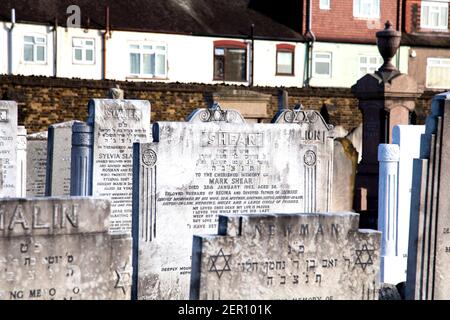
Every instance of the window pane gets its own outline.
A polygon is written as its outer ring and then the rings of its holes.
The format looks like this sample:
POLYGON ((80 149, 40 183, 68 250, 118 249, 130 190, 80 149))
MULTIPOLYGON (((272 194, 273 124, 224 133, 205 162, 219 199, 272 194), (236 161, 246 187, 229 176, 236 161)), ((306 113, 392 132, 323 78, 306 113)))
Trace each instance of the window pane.
POLYGON ((317 55, 316 53, 316 59, 328 59, 331 57, 327 54, 322 54, 318 53, 317 55))
POLYGON ((422 6, 422 10, 421 15, 422 25, 429 25, 429 19, 428 21, 429 11, 429 7, 424 4, 422 6))
POLYGON ((45 47, 43 46, 38 46, 36 47, 37 51, 37 61, 41 61, 41 62, 45 61, 45 47))
POLYGON ((367 63, 367 58, 365 57, 360 57, 360 63, 364 63, 363 64, 367 63))
POLYGON ((94 45, 94 41, 90 40, 87 40, 86 43, 87 46, 93 46, 94 45))
POLYGON ((36 37, 35 40, 36 43, 45 43, 45 38, 41 37, 36 37))
POLYGON ((246 81, 246 49, 227 49, 225 55, 225 80, 230 81, 246 81))
POLYGON ((316 62, 315 66, 316 66, 315 70, 317 74, 322 75, 329 75, 330 73, 330 64, 326 62, 316 62))
POLYGON ((377 57, 371 57, 370 59, 370 63, 373 64, 377 64, 377 59, 378 61, 377 57))
POLYGON ((130 45, 130 49, 137 49, 138 50, 139 49, 139 45, 130 45))
POLYGON ((143 48, 145 50, 152 50, 152 46, 146 45, 144 45, 143 48))
POLYGON ((277 61, 278 61, 277 69, 277 73, 284 74, 292 74, 292 64, 293 56, 292 52, 278 52, 278 57, 277 61))
POLYGON ((163 76, 165 76, 166 72, 166 66, 165 55, 159 54, 157 55, 156 56, 156 74, 163 76))
POLYGON ((155 71, 154 67, 155 65, 155 55, 153 54, 144 54, 143 57, 143 73, 145 74, 149 74, 154 75, 155 71))
POLYGON ((24 41, 28 43, 34 43, 34 37, 30 36, 24 36, 24 41))
POLYGON ((441 7, 440 16, 440 27, 448 27, 448 7, 441 7))
POLYGON ((223 80, 224 78, 224 56, 222 55, 215 55, 214 60, 214 78, 217 79, 223 80))
POLYGON ((131 53, 130 56, 130 72, 133 74, 140 74, 140 54, 135 53, 131 53))
POLYGON ((82 49, 76 48, 75 51, 75 60, 77 61, 81 61, 82 59, 82 49))
POLYGON ((34 61, 33 52, 33 45, 29 44, 25 44, 24 47, 24 61, 34 61))
POLYGON ((165 46, 158 46, 157 45, 156 50, 161 50, 165 51, 166 50, 165 46))
POLYGON ((216 48, 215 51, 215 55, 225 55, 225 50, 222 48, 216 48))
POLYGON ((87 49, 86 52, 86 61, 90 61, 90 62, 94 61, 94 57, 93 50, 89 49, 87 49))

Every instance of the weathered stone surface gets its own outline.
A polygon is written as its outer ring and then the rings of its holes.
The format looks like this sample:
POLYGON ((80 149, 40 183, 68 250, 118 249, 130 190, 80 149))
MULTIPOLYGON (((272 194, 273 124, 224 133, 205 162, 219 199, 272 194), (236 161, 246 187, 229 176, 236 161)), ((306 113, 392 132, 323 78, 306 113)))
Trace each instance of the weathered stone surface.
POLYGON ((42 133, 31 134, 27 136, 27 175, 26 179, 27 183, 27 189, 26 191, 27 197, 44 196, 45 194, 46 171, 47 153, 47 132, 40 132, 42 133))
POLYGON ((426 300, 450 299, 450 274, 449 270, 450 260, 449 250, 450 244, 450 202, 445 191, 450 189, 450 178, 448 169, 450 165, 450 93, 447 92, 436 96, 433 100, 431 113, 426 122, 426 129, 421 141, 421 158, 414 160, 413 171, 413 184, 412 193, 408 261, 407 280, 405 294, 407 299, 426 300))
POLYGON ((74 124, 80 122, 80 121, 75 120, 51 125, 48 129, 48 153, 46 177, 46 196, 66 196, 70 195, 71 158, 72 134, 72 128, 74 124))
POLYGON ((379 300, 402 300, 402 298, 396 286, 391 284, 388 284, 382 283, 379 292, 379 300))
POLYGON ((358 158, 358 154, 351 142, 346 138, 339 138, 334 141, 333 177, 333 181, 332 186, 333 194, 331 208, 331 212, 348 211, 353 211, 354 192, 356 171, 358 158))
POLYGON ((108 200, 89 198, 36 198, 31 200, 23 199, 14 199, 0 200, 0 269, 0 299, 129 299, 131 274, 130 245, 131 239, 124 236, 112 236, 108 234, 110 204, 108 200))
POLYGON ((135 144, 134 151, 133 233, 135 270, 139 270, 134 281, 135 297, 141 299, 187 299, 189 292, 190 254, 193 234, 211 234, 217 231, 217 216, 221 213, 285 213, 327 211, 331 203, 331 188, 333 141, 329 133, 330 129, 317 112, 313 117, 315 123, 263 124, 236 124, 216 121, 199 123, 165 122, 155 123, 153 131, 154 143, 135 144))
POLYGON ((150 142, 150 102, 141 100, 94 99, 89 102, 89 115, 88 124, 94 127, 93 161, 92 176, 92 195, 111 199, 111 216, 110 233, 115 234, 131 234, 132 188, 132 172, 133 142, 150 142))
POLYGON ((358 230, 359 215, 354 213, 342 213, 312 214, 299 214, 253 215, 232 215, 221 216, 219 220, 219 235, 194 236, 190 299, 309 299, 313 300, 348 299, 369 299, 378 300, 379 283, 378 279, 379 265, 380 233, 372 230, 358 230))
POLYGON ((16 149, 18 128, 17 127, 17 103, 13 101, 0 101, 0 160, 2 160, 3 166, 3 188, 0 197, 13 197, 17 196, 18 189, 17 188, 17 156, 16 149))

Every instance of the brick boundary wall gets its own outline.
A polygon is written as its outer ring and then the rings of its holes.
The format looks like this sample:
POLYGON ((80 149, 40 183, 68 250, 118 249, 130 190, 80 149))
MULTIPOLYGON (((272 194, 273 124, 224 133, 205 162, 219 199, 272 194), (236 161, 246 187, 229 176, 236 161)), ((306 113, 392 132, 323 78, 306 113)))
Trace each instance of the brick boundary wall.
MULTIPOLYGON (((105 98, 110 88, 118 84, 124 90, 126 99, 140 99, 149 100, 152 105, 151 122, 162 121, 183 121, 195 108, 204 107, 211 101, 211 94, 225 88, 249 90, 272 95, 269 116, 273 117, 277 111, 279 87, 257 87, 218 85, 192 84, 148 82, 128 82, 104 80, 90 80, 21 76, 1 76, 0 78, 0 99, 17 101, 19 105, 19 125, 25 125, 29 133, 33 133, 46 130, 50 124, 77 119, 83 121, 87 120, 87 104, 90 98, 105 98)), ((358 109, 356 100, 351 93, 349 88, 293 88, 282 88, 289 92, 289 105, 301 103, 305 108, 321 111, 325 118, 330 124, 343 126, 347 131, 357 127, 362 121, 361 113, 358 109)), ((417 107, 417 124, 423 124, 430 107, 430 101, 436 92, 427 92, 419 99, 417 107)))

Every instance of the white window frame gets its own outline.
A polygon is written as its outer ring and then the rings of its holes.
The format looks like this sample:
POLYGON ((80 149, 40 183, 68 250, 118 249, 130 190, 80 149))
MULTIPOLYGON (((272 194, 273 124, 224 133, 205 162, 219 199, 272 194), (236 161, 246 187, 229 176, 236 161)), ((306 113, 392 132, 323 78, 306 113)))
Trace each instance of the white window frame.
POLYGON ((128 57, 129 65, 128 72, 131 77, 138 78, 150 78, 167 79, 168 75, 168 49, 166 43, 148 42, 128 42, 128 57), (153 74, 149 73, 149 74, 143 72, 144 68, 144 64, 143 62, 144 58, 144 54, 155 54, 155 68, 154 66, 155 73, 153 74), (136 53, 140 55, 140 73, 131 73, 131 61, 130 57, 131 53, 136 53), (158 54, 161 55, 163 54, 165 58, 164 62, 165 64, 165 74, 158 74, 156 66, 156 57, 158 54), (139 46, 139 49, 130 48, 134 45, 135 46, 139 46), (153 49, 147 49, 143 46, 151 46, 153 49), (164 46, 164 50, 156 48, 164 46))
POLYGON ((23 45, 22 49, 23 61, 26 64, 39 64, 43 65, 47 64, 47 46, 48 42, 47 39, 47 35, 43 34, 33 33, 28 33, 23 35, 23 45), (29 44, 27 45, 33 45, 33 61, 25 60, 25 45, 29 44), (44 60, 42 61, 38 61, 37 58, 37 47, 38 47, 43 45, 44 49, 44 60), (34 38, 33 43, 27 42, 25 41, 25 37, 30 37, 34 38), (36 42, 36 38, 40 38, 44 39, 44 42, 38 43, 40 42, 36 42))
POLYGON ((379 19, 380 18, 381 4, 381 0, 353 0, 353 16, 359 18, 375 19, 379 19), (363 4, 370 4, 371 6, 371 12, 368 14, 362 12, 363 4))
POLYGON ((374 69, 374 71, 378 70, 382 65, 383 63, 383 59, 380 55, 372 54, 360 54, 358 57, 358 72, 359 78, 365 75, 366 74, 371 73, 369 69, 374 69), (364 74, 362 74, 360 69, 363 65, 366 69, 367 67, 368 72, 364 74), (376 58, 377 60, 376 64, 369 63, 371 58, 376 58), (361 58, 365 58, 368 60, 365 64, 361 62, 361 58))
POLYGON ((73 64, 86 65, 94 65, 96 62, 95 40, 96 39, 92 38, 72 37, 72 62, 73 64), (86 53, 88 49, 92 50, 93 54, 93 59, 92 61, 88 60, 86 60, 86 53), (81 49, 82 51, 82 58, 81 60, 77 60, 75 55, 76 49, 81 49), (87 40, 88 41, 92 41, 94 43, 91 45, 86 44, 87 40), (76 41, 80 41, 80 45, 76 45, 76 41))
POLYGON ((427 88, 444 89, 449 89, 450 87, 450 82, 448 86, 433 86, 429 85, 429 68, 433 66, 439 66, 445 68, 450 68, 450 58, 437 58, 429 57, 428 59, 427 57, 426 76, 426 86, 427 88), (442 63, 443 61, 448 62, 446 63, 442 63))
POLYGON ((322 10, 330 10, 331 2, 331 0, 319 0, 319 8, 322 10))
POLYGON ((444 30, 448 30, 448 18, 449 10, 448 12, 449 2, 447 1, 422 1, 421 4, 421 17, 420 27, 423 28, 427 29, 444 30), (441 24, 437 26, 434 26, 429 24, 425 24, 425 19, 421 18, 426 14, 424 14, 425 7, 428 7, 428 22, 432 21, 431 20, 431 14, 433 13, 437 13, 439 17, 439 21, 440 19, 440 12, 441 8, 445 8, 447 9, 447 13, 445 16, 445 20, 441 22, 440 20, 441 24))
POLYGON ((318 78, 331 78, 332 76, 332 64, 333 66, 332 59, 332 52, 320 51, 316 51, 318 52, 314 52, 313 57, 313 77, 318 78), (316 62, 324 62, 329 63, 329 74, 326 75, 322 74, 317 74, 316 71, 316 62), (329 56, 327 59, 323 58, 317 58, 318 53, 319 54, 323 55, 327 55, 329 56))

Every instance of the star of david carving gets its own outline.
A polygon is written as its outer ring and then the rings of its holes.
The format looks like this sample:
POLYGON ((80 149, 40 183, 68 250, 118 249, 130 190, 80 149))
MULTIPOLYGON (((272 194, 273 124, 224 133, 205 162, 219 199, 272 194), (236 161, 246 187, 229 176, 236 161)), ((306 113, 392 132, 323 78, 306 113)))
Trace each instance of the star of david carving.
POLYGON ((209 272, 216 272, 216 273, 219 278, 220 279, 222 275, 225 271, 231 271, 229 264, 231 257, 231 255, 225 255, 222 249, 221 248, 217 255, 214 255, 210 256, 210 263, 211 263, 210 267, 209 272))
POLYGON ((131 273, 127 268, 126 269, 127 265, 126 263, 125 265, 121 270, 117 269, 115 271, 117 277, 115 287, 113 288, 118 289, 122 289, 123 293, 126 294, 126 290, 129 285, 129 280, 131 277, 131 273), (126 277, 127 275, 128 277, 128 278, 126 277), (128 281, 125 280, 128 279, 128 281))
POLYGON ((355 265, 360 265, 364 272, 368 265, 373 265, 373 262, 372 257, 374 253, 374 249, 369 249, 367 245, 365 244, 364 243, 361 250, 355 250, 357 258, 356 259, 355 265))

